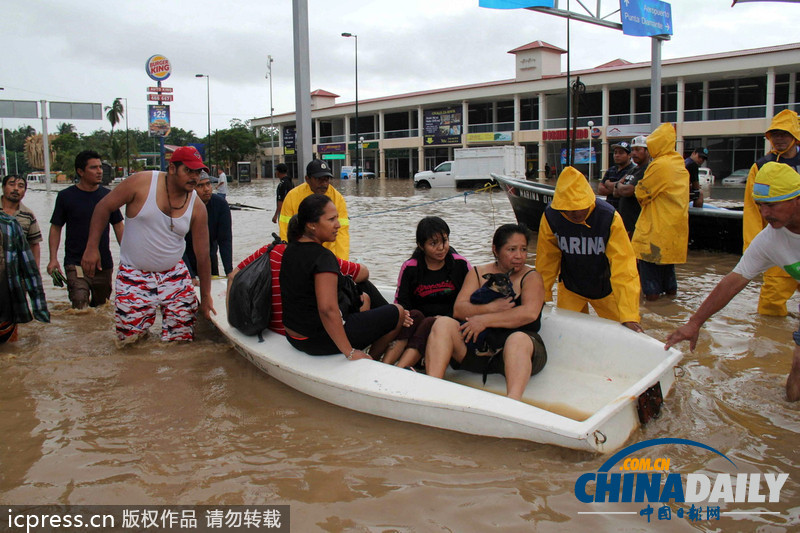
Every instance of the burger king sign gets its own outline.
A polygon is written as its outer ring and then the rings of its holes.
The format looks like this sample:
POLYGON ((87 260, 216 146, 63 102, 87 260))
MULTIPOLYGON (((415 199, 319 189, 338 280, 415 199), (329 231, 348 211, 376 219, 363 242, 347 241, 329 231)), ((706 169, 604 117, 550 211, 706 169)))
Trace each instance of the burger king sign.
POLYGON ((169 60, 165 57, 161 55, 153 55, 146 61, 146 72, 151 79, 158 82, 166 80, 171 75, 171 68, 169 60))

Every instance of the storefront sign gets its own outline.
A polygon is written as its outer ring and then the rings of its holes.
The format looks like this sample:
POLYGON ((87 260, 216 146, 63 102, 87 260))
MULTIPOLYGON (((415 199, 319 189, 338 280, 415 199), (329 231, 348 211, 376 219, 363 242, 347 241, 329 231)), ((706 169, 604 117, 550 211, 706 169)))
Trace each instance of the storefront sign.
POLYGON ((346 151, 346 147, 345 143, 334 143, 330 144, 321 144, 317 146, 317 153, 321 155, 324 154, 344 154, 346 151))
POLYGON ((462 111, 455 108, 446 108, 447 109, 424 110, 424 142, 426 145, 439 144, 461 144, 462 122, 462 111))
POLYGON ((503 141, 508 142, 512 141, 512 132, 499 132, 493 133, 473 133, 467 134, 467 142, 496 142, 503 141))
MULTIPOLYGON (((543 131, 542 138, 545 141, 562 141, 567 139, 567 129, 561 129, 559 130, 547 130, 543 131)), ((588 128, 580 128, 575 131, 573 139, 588 139, 589 135, 589 131, 588 128)))
POLYGON ((286 126, 283 131, 283 136, 284 154, 289 155, 295 154, 296 144, 296 128, 293 126, 286 126))

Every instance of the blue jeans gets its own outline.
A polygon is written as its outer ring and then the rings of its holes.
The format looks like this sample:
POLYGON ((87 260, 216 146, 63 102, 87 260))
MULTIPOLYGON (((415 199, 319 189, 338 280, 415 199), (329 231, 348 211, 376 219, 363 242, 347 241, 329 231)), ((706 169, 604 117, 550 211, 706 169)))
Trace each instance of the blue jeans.
POLYGON ((677 292, 677 283, 674 265, 672 264, 661 265, 640 260, 637 263, 642 288, 642 292, 646 295, 659 295, 663 293, 674 294, 677 292))

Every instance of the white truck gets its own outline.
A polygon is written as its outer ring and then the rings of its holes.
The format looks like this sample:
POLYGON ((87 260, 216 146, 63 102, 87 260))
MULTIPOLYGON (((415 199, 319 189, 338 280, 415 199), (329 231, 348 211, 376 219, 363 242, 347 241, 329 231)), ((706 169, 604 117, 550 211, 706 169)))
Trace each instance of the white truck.
POLYGON ((441 163, 431 171, 423 171, 414 175, 414 185, 418 188, 471 186, 483 184, 493 180, 489 174, 493 173, 520 178, 524 178, 525 166, 525 148, 520 146, 499 146, 495 147, 464 148, 454 150, 454 160, 441 163))

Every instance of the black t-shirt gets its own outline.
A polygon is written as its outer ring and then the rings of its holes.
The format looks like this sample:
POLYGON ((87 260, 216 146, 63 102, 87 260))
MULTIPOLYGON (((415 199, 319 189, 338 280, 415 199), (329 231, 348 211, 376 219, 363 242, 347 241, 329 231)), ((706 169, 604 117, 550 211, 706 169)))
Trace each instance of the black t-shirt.
MULTIPOLYGON (((64 265, 80 265, 88 238, 91 218, 95 207, 111 190, 101 187, 91 192, 84 191, 74 185, 63 190, 58 193, 50 223, 60 227, 66 225, 66 231, 64 265)), ((107 225, 101 237, 99 246, 102 268, 113 268, 113 261, 109 246, 109 229, 107 225)), ((110 224, 116 224, 123 221, 122 213, 116 209, 110 216, 110 224)))
POLYGON ((685 160, 685 167, 689 173, 690 189, 690 201, 693 201, 699 197, 699 166, 691 157, 686 159, 685 160), (697 184, 697 188, 695 188, 695 184, 697 184))
MULTIPOLYGON (((636 167, 635 163, 630 160, 627 165, 621 169, 615 165, 608 169, 601 183, 611 182, 609 183, 614 184, 626 176, 633 172, 636 167)), ((619 198, 614 196, 613 193, 608 194, 606 200, 610 204, 617 209, 619 204, 619 198)))
MULTIPOLYGON (((635 228, 641 209, 640 205, 635 195, 628 197, 620 197, 619 202, 618 211, 623 220, 625 227, 628 232, 633 232, 635 228)), ((648 164, 644 164, 636 167, 632 173, 623 178, 621 184, 626 185, 636 185, 642 179, 647 168, 648 164)))
POLYGON ((284 326, 296 332, 306 336, 313 336, 324 330, 317 305, 314 278, 316 274, 329 272, 340 275, 340 268, 335 255, 321 245, 314 242, 292 242, 287 245, 283 255, 279 279, 280 283, 284 326))
POLYGON ((281 180, 276 190, 276 195, 277 201, 283 201, 288 193, 290 192, 293 187, 292 179, 288 176, 284 176, 281 180))
POLYGON ((396 297, 396 301, 406 309, 415 309, 420 311, 427 317, 439 315, 452 316, 454 303, 470 267, 469 263, 461 256, 457 254, 448 254, 445 266, 437 270, 424 269, 424 272, 420 272, 421 267, 419 263, 425 259, 413 258, 402 264, 396 297))

